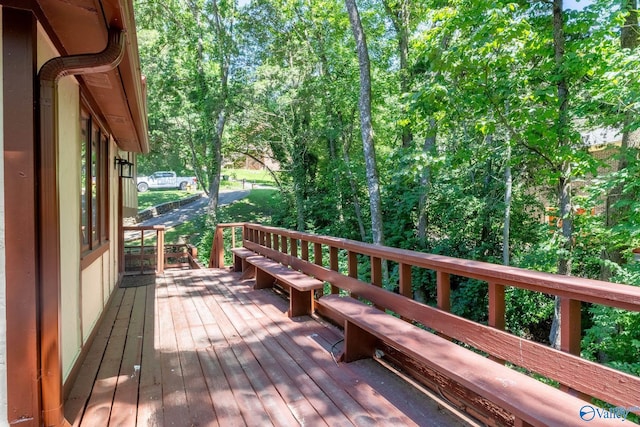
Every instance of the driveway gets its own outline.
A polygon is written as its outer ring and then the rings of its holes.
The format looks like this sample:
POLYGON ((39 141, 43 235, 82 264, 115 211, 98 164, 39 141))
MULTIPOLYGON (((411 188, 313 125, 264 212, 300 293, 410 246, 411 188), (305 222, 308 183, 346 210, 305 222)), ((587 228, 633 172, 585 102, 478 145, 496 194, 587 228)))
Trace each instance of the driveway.
MULTIPOLYGON (((169 212, 157 216, 139 223, 135 226, 145 226, 164 225, 166 229, 171 229, 197 216, 205 214, 210 199, 205 195, 200 199, 169 212)), ((227 190, 219 193, 219 206, 224 206, 241 199, 245 197, 249 194, 250 190, 227 190)), ((125 231, 124 241, 128 241, 140 238, 140 231, 125 231)))
MULTIPOLYGON (((189 220, 194 217, 205 214, 210 199, 206 195, 191 203, 169 212, 157 216, 137 224, 139 226, 145 226, 164 225, 167 229, 175 227, 189 220)), ((230 190, 219 193, 219 206, 224 206, 241 199, 245 197, 249 194, 250 190, 230 190)))

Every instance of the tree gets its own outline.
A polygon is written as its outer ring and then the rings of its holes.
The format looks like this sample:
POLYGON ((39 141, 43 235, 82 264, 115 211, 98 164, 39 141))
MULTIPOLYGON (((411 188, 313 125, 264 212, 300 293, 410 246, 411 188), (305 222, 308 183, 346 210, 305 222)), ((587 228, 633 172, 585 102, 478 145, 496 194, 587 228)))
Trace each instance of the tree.
POLYGON ((356 41, 356 47, 359 61, 360 77, 360 96, 359 105, 361 132, 366 167, 367 185, 369 193, 371 215, 372 235, 374 244, 382 245, 384 241, 380 188, 377 168, 371 110, 371 77, 369 56, 366 39, 355 0, 344 0, 348 12, 354 37, 356 41))

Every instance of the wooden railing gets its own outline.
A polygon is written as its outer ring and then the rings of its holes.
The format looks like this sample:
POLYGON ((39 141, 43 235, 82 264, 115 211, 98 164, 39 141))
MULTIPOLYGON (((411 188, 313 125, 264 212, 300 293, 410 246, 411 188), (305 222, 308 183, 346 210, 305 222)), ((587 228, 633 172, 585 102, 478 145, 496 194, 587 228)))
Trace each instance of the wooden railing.
POLYGON ((125 273, 129 273, 148 274, 153 273, 162 274, 164 271, 164 244, 165 226, 127 226, 123 227, 124 235, 124 245, 125 273))
POLYGON ((216 227, 210 255, 209 268, 224 268, 225 264, 225 252, 228 256, 229 252, 225 250, 225 241, 229 250, 242 245, 244 238, 244 231, 245 223, 228 223, 226 224, 220 224, 216 227), (228 239, 225 239, 225 230, 226 232, 228 239))
MULTIPOLYGON (((440 334, 472 347, 503 363, 507 362, 556 381, 567 389, 600 399, 612 405, 637 407, 640 400, 640 378, 579 357, 581 340, 581 303, 597 304, 632 311, 640 311, 640 288, 625 285, 538 272, 518 268, 374 245, 345 239, 323 236, 252 224, 222 224, 217 227, 211 255, 210 267, 224 267, 224 240, 227 248, 242 246, 329 283, 331 293, 346 292, 367 300, 367 285, 357 277, 359 265, 365 263, 371 277, 369 285, 381 287, 383 283, 383 263, 396 267, 399 274, 398 293, 412 299, 412 270, 423 269, 434 271, 437 283, 436 308, 423 304, 418 311, 403 312, 405 305, 396 304, 397 298, 390 298, 386 301, 376 301, 376 305, 393 312, 408 321, 423 325, 440 334), (505 287, 514 287, 561 297, 561 351, 505 332, 505 287), (451 275, 480 280, 486 283, 488 298, 488 326, 450 314, 451 275), (222 232, 227 229, 235 230, 243 226, 243 242, 229 242, 222 232)), ((338 321, 335 314, 325 309, 319 300, 317 306, 320 314, 338 321)))
POLYGON ((165 269, 200 269, 201 265, 197 259, 197 249, 191 244, 165 244, 165 226, 130 226, 123 227, 124 233, 125 273, 150 274, 162 274, 165 269))

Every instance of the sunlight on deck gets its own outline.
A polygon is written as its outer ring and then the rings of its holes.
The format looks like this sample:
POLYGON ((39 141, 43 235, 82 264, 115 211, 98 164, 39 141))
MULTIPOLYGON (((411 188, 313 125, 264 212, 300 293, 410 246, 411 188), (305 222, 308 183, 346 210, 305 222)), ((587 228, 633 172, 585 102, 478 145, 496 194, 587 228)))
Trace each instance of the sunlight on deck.
POLYGON ((335 364, 331 352, 340 350, 341 330, 318 320, 305 316, 289 319, 286 314, 288 302, 270 290, 253 290, 251 281, 240 281, 240 275, 217 270, 166 271, 155 283, 118 289, 65 404, 66 418, 75 426, 140 425, 221 425, 393 425, 451 426, 462 424, 415 389, 371 359, 348 364, 335 364))

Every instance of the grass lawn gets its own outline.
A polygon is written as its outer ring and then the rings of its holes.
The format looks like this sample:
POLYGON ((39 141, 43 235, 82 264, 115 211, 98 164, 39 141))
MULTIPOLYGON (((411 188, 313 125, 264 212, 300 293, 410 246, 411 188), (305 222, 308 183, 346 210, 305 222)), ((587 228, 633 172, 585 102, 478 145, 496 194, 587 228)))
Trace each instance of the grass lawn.
MULTIPOLYGON (((272 216, 281 206, 279 199, 279 192, 274 189, 253 189, 246 198, 237 201, 227 206, 220 208, 218 212, 218 219, 220 223, 243 222, 255 222, 270 225, 272 221, 272 216)), ((165 235, 165 243, 172 243, 186 242, 198 247, 199 257, 203 262, 208 259, 213 234, 213 230, 207 230, 207 219, 205 214, 191 219, 172 229, 168 230, 165 235)))
POLYGON ((189 191, 157 189, 158 190, 152 190, 142 193, 138 193, 138 210, 140 211, 166 202, 175 201, 188 197, 196 193, 196 191, 189 191))
POLYGON ((220 208, 218 214, 219 223, 244 222, 252 222, 261 223, 267 225, 271 224, 272 215, 280 208, 279 195, 278 191, 274 189, 253 189, 246 198, 237 201, 227 206, 220 208))
POLYGON ((223 179, 221 182, 221 188, 231 188, 235 189, 242 188, 242 180, 245 180, 246 185, 253 184, 268 186, 275 186, 275 181, 269 172, 265 170, 228 169, 226 169, 221 172, 223 179), (229 179, 224 180, 225 175, 229 179))

